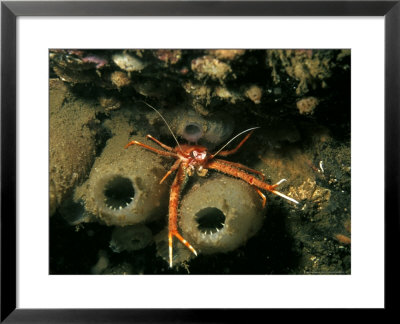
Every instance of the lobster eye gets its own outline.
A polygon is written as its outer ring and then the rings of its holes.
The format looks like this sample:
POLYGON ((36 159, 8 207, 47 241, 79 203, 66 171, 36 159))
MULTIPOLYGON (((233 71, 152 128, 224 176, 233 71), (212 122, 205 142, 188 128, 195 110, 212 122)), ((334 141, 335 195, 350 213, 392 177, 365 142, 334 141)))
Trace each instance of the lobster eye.
POLYGON ((190 153, 193 158, 196 158, 198 156, 198 152, 194 150, 190 153))

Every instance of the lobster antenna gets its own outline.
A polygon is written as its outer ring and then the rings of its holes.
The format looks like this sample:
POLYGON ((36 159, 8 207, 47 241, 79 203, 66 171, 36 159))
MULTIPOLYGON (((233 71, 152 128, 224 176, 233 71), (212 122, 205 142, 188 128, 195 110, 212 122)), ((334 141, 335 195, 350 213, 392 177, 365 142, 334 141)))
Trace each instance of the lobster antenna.
POLYGON ((141 100, 137 100, 145 104, 152 109, 160 116, 167 126, 172 135, 181 151, 183 153, 182 149, 176 137, 171 129, 169 125, 165 119, 159 111, 155 108, 146 102, 141 100))
POLYGON ((223 146, 214 154, 213 153, 213 157, 214 157, 219 153, 229 144, 235 139, 241 135, 252 130, 254 130, 259 128, 261 127, 254 127, 243 131, 235 136, 231 139, 223 146))

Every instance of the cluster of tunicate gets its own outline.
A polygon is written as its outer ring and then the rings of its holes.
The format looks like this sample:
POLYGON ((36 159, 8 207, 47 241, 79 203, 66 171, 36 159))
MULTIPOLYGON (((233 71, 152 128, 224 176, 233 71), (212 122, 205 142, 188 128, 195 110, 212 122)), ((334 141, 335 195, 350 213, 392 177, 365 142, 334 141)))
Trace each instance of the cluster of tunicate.
MULTIPOLYGON (((162 164, 163 158, 156 154, 136 145, 132 145, 124 149, 127 144, 133 140, 152 146, 155 145, 145 137, 129 135, 134 127, 129 124, 129 110, 123 110, 116 113, 104 124, 110 131, 112 136, 107 142, 101 154, 95 161, 87 181, 75 190, 75 206, 77 210, 80 202, 86 211, 78 210, 82 215, 92 215, 91 220, 96 220, 109 226, 115 226, 109 246, 114 252, 131 251, 145 247, 152 241, 152 232, 142 224, 157 220, 167 211, 169 186, 167 181, 162 184, 158 183, 169 169, 162 164)), ((183 234, 187 236, 202 253, 228 252, 245 243, 260 228, 262 217, 261 201, 251 186, 242 181, 225 176, 214 176, 182 197, 179 226, 183 234)), ((208 141, 214 144, 221 143, 229 136, 233 127, 230 117, 207 119, 192 111, 182 108, 179 113, 165 115, 171 118, 171 127, 176 134, 189 142, 208 141)), ((192 254, 178 242, 174 242, 174 260, 178 266, 192 258, 192 254)), ((166 229, 157 235, 156 241, 159 255, 166 259, 168 250, 167 233, 166 229)), ((70 224, 77 223, 75 219, 70 224)))

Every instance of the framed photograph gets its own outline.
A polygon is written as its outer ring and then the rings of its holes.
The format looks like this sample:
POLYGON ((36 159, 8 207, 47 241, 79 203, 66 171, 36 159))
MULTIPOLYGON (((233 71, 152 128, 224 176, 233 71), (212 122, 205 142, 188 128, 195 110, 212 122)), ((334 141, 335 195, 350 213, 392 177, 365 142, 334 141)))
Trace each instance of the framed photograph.
POLYGON ((75 322, 202 321, 225 322, 274 308, 391 308, 389 280, 394 280, 388 257, 399 229, 394 216, 398 215, 399 115, 399 27, 400 5, 398 1, 130 1, 122 2, 6 1, 2 2, 1 127, 2 149, 1 246, 1 320, 7 322, 75 322))

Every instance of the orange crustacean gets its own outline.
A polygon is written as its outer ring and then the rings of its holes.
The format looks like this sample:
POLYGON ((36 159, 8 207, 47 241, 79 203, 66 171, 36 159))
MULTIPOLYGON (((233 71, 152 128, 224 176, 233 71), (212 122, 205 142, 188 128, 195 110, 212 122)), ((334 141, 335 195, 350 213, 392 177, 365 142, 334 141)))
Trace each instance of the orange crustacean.
POLYGON ((194 248, 178 231, 178 211, 180 194, 186 182, 187 178, 196 174, 199 176, 205 176, 210 169, 223 173, 242 180, 253 186, 262 199, 262 204, 265 208, 266 201, 266 197, 261 190, 268 191, 298 205, 296 200, 274 189, 287 179, 283 179, 272 186, 264 181, 264 176, 261 172, 238 163, 216 158, 217 155, 224 157, 228 156, 237 152, 242 145, 246 142, 257 127, 250 128, 236 135, 214 154, 211 154, 206 147, 198 145, 180 144, 179 143, 163 116, 152 106, 145 102, 144 103, 160 115, 170 130, 177 144, 175 148, 166 145, 150 135, 146 137, 161 146, 165 150, 160 150, 143 143, 133 140, 124 147, 127 148, 132 145, 137 145, 163 156, 177 159, 170 169, 160 181, 160 185, 170 175, 176 171, 176 174, 170 189, 169 205, 168 234, 169 258, 169 266, 172 267, 173 251, 172 241, 174 236, 193 253, 197 256, 197 252, 194 248), (222 150, 235 139, 245 133, 248 133, 234 149, 230 150, 222 150))

